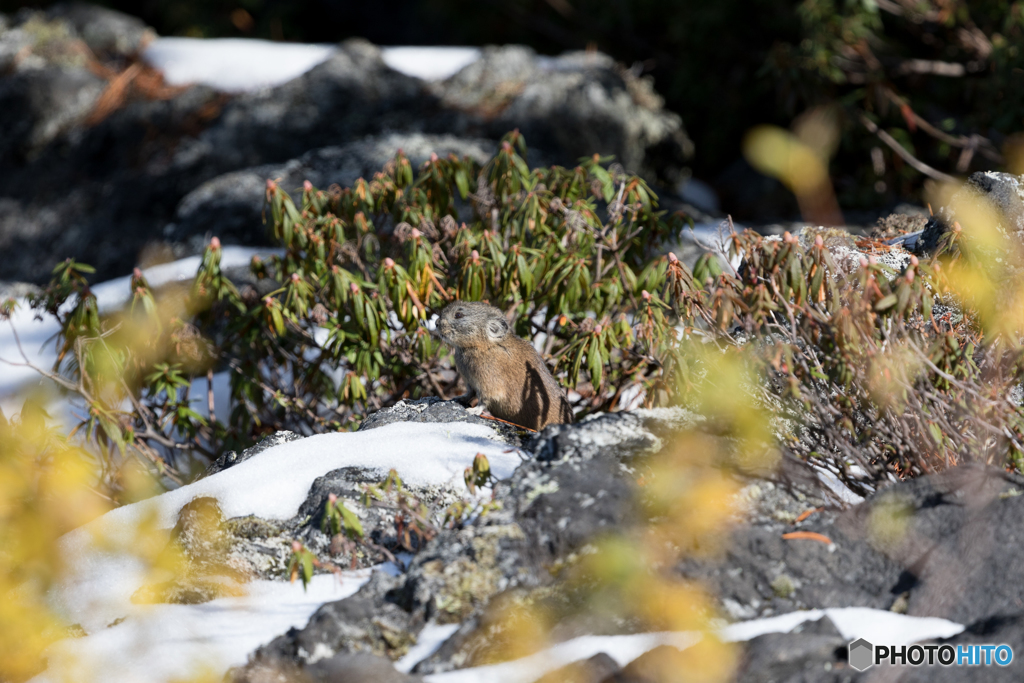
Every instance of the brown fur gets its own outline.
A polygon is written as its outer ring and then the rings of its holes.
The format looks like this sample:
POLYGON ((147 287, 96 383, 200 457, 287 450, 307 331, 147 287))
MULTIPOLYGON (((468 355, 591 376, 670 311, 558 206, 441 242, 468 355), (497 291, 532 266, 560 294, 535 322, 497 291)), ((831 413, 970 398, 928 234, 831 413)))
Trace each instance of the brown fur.
POLYGON ((456 399, 467 405, 475 394, 491 414, 500 419, 539 431, 549 424, 572 423, 573 416, 563 390, 551 374, 539 354, 529 342, 516 336, 510 329, 501 310, 483 303, 455 301, 442 311, 436 325, 435 334, 454 351, 456 367, 467 386, 468 393, 456 399))

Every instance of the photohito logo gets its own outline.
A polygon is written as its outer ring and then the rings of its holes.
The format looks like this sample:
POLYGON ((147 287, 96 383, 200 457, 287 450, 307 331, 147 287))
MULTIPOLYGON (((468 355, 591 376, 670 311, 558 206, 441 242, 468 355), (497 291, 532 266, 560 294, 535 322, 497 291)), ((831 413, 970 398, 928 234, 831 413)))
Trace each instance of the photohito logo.
POLYGON ((1008 666, 1013 660, 1014 653, 1011 647, 1005 644, 961 645, 938 645, 934 644, 901 646, 874 645, 865 639, 861 638, 848 644, 848 660, 851 667, 859 671, 863 671, 874 665, 886 662, 892 665, 909 665, 913 666, 930 665, 953 666, 1008 666))

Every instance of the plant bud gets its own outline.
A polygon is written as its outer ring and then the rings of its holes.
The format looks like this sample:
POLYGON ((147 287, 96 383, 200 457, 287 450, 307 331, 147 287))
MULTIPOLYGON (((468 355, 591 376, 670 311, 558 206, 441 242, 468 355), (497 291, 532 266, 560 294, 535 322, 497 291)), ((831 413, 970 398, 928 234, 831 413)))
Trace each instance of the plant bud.
POLYGON ((649 302, 651 300, 651 296, 647 290, 642 290, 642 297, 644 300, 649 302))
POLYGON ((668 255, 668 259, 670 263, 675 263, 679 262, 677 257, 673 252, 669 252, 668 255))
POLYGON ((386 257, 383 262, 383 264, 386 269, 390 269, 394 268, 395 264, 395 262, 390 257, 386 257))
POLYGON ((916 266, 920 263, 916 256, 911 256, 910 261, 911 266, 916 266))
POLYGON ((350 291, 354 294, 358 293, 360 290, 358 285, 354 282, 350 283, 350 291))
POLYGON ((221 243, 218 237, 215 236, 211 238, 210 245, 211 249, 215 250, 219 250, 221 247, 221 243))
POLYGON ((816 247, 820 248, 824 246, 824 243, 823 239, 821 235, 817 235, 815 238, 814 243, 816 247))
POLYGON ((305 192, 312 192, 313 188, 312 184, 309 180, 305 180, 303 184, 303 188, 305 192))

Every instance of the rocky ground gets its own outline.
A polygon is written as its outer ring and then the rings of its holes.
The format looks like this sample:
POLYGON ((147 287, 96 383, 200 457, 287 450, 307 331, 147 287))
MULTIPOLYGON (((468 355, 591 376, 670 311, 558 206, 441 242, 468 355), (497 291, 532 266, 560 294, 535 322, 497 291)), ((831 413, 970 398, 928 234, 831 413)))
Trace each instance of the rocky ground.
MULTIPOLYGON (((684 431, 701 427, 700 418, 675 408, 596 416, 579 424, 555 426, 527 439, 508 431, 498 433, 525 458, 511 478, 493 483, 494 508, 451 525, 443 518, 457 494, 437 488, 406 491, 424 504, 431 526, 408 547, 394 534, 396 506, 364 507, 358 492, 371 478, 351 468, 331 472, 314 483, 297 517, 283 522, 246 518, 222 520, 211 498, 185 507, 175 533, 198 575, 208 582, 213 565, 251 576, 283 578, 291 539, 301 539, 321 560, 347 566, 369 566, 393 552, 406 567, 394 576, 378 571, 354 596, 322 606, 303 628, 292 629, 252 653, 248 664, 228 674, 231 681, 405 681, 486 662, 503 636, 490 608, 508 601, 544 605, 559 616, 551 634, 557 642, 585 634, 635 633, 638 623, 605 614, 575 610, 556 569, 573 563, 607 530, 639 529, 646 519, 637 503, 649 463, 684 431), (334 493, 356 512, 380 553, 333 547, 319 524, 328 494, 334 493), (391 663, 406 654, 426 624, 458 624, 456 632, 408 675, 397 672, 391 663), (219 536, 189 532, 203 516, 216 519, 219 536)), ((1024 560, 1021 556, 1024 479, 991 467, 972 465, 890 486, 850 508, 832 504, 817 476, 803 463, 791 459, 769 476, 735 475, 742 486, 728 540, 719 556, 683 559, 671 572, 709 587, 720 615, 733 622, 809 609, 868 607, 907 615, 945 618, 966 625, 965 631, 944 643, 1006 643, 1024 652, 1024 560)), ((736 681, 825 681, 1020 680, 1017 668, 875 668, 861 674, 848 666, 846 642, 826 616, 789 632, 763 635, 742 644, 736 681)), ((542 680, 651 682, 660 652, 656 648, 622 669, 610 657, 598 655, 542 680)), ((361 427, 368 430, 397 421, 480 421, 454 402, 424 399, 380 411, 361 427)), ((164 600, 191 602, 209 599, 194 584, 171 587, 164 600)), ((253 453, 224 456, 211 470, 233 466, 253 453)), ((297 437, 284 432, 257 449, 297 437)))

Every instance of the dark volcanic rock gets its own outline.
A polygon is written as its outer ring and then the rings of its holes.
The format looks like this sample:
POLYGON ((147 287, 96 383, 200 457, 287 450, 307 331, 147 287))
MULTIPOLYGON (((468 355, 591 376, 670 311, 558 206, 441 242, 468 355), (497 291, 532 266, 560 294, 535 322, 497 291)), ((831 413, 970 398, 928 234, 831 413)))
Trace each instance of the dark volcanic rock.
POLYGON ((462 404, 455 401, 443 401, 436 397, 426 397, 421 399, 400 401, 395 405, 370 414, 359 426, 358 431, 374 429, 398 422, 445 423, 458 421, 485 425, 493 429, 510 445, 519 446, 521 442, 520 436, 526 432, 504 423, 470 414, 462 404))
POLYGON ((991 644, 1005 644, 1010 646, 1014 653, 1014 661, 1008 666, 991 665, 987 666, 881 667, 877 670, 868 670, 872 675, 865 680, 869 683, 956 683, 964 682, 992 683, 1015 683, 1021 680, 1023 665, 1020 661, 1020 653, 1024 651, 1024 613, 996 614, 971 624, 959 635, 936 642, 941 645, 949 643, 952 647, 991 644))
POLYGON ((531 145, 545 151, 555 163, 575 165, 577 157, 612 154, 628 170, 674 186, 693 148, 678 116, 664 109, 650 79, 640 78, 605 54, 593 52, 570 52, 554 58, 536 55, 530 48, 516 45, 484 48, 483 57, 433 89, 448 108, 464 113, 457 120, 455 131, 494 138, 518 127, 531 145))
POLYGON ((281 431, 265 438, 255 445, 238 454, 234 451, 228 451, 219 456, 203 473, 199 478, 203 478, 217 473, 245 461, 254 456, 268 449, 284 443, 304 438, 290 431, 281 431))
POLYGON ((1024 478, 992 467, 970 464, 956 467, 940 474, 922 477, 884 491, 848 513, 853 528, 858 526, 873 544, 906 569, 911 581, 906 614, 941 617, 967 625, 995 615, 1024 611, 1024 529, 1019 522, 1024 516, 1024 478))
POLYGON ((585 660, 577 661, 553 671, 539 679, 534 683, 601 683, 620 669, 615 660, 605 653, 600 653, 585 660))
POLYGON ((318 662, 306 668, 305 672, 311 683, 413 683, 423 680, 419 677, 404 674, 395 670, 391 662, 380 657, 362 653, 338 655, 318 662))
POLYGON ((728 615, 735 619, 746 619, 803 609, 848 606, 859 606, 889 609, 909 586, 902 567, 877 550, 867 540, 843 532, 835 526, 835 512, 816 514, 798 526, 777 521, 764 524, 739 525, 734 531, 724 559, 718 562, 687 558, 679 568, 684 576, 703 579, 712 586, 728 615), (834 545, 807 539, 784 540, 782 534, 795 530, 817 532, 830 539, 834 545))
MULTIPOLYGON (((233 673, 233 680, 257 682, 283 675, 303 675, 318 662, 362 652, 395 660, 407 653, 425 623, 457 623, 460 627, 435 653, 416 665, 415 673, 425 675, 484 663, 507 635, 491 604, 533 604, 560 616, 554 632, 556 640, 589 633, 630 633, 637 625, 573 613, 557 571, 607 529, 625 533, 645 521, 636 501, 638 473, 676 430, 698 423, 695 417, 677 409, 597 416, 574 425, 554 425, 524 443, 532 454, 507 480, 494 484, 494 509, 443 529, 409 560, 407 571, 392 577, 379 572, 353 597, 321 607, 305 627, 291 630, 255 652, 246 666, 233 673)), ((1024 649, 1022 532, 1024 479, 993 468, 970 465, 894 485, 848 510, 822 509, 797 522, 798 512, 821 507, 822 500, 800 476, 782 476, 797 464, 786 462, 776 482, 754 480, 744 491, 745 507, 722 557, 685 561, 676 568, 685 577, 702 581, 717 592, 725 612, 738 619, 810 608, 865 606, 917 615, 942 617, 971 625, 950 643, 1004 642, 1024 649), (825 537, 782 538, 796 529, 825 537)), ((924 671, 880 668, 863 675, 847 667, 845 642, 826 618, 784 634, 767 634, 744 644, 737 681, 917 681, 924 671)), ((363 474, 340 469, 316 481, 291 533, 304 534, 309 547, 317 548, 317 518, 330 492, 349 501, 363 474)), ((582 662, 544 679, 619 681, 657 680, 659 668, 676 662, 673 648, 658 648, 621 669, 596 672, 582 662)), ((420 401, 385 411, 378 419, 460 419, 441 401, 420 401)), ((370 529, 387 530, 389 521, 360 512, 370 529)), ((972 671, 952 680, 992 680, 972 671)))
POLYGON ((1018 522, 1024 514, 1024 478, 982 465, 963 465, 936 475, 930 475, 892 486, 846 512, 821 512, 798 524, 764 522, 736 528, 724 558, 718 561, 685 560, 678 568, 683 575, 708 581, 717 591, 728 614, 737 619, 807 608, 865 606, 904 612, 910 615, 940 617, 967 624, 1003 613, 1017 614, 1024 602, 1024 530, 1018 522), (783 534, 795 530, 819 533, 832 541, 831 545, 810 539, 782 539, 783 534))
POLYGON ((309 180, 315 188, 326 189, 335 184, 344 187, 353 185, 360 177, 370 179, 394 158, 396 151, 401 148, 416 169, 434 153, 443 158, 453 153, 459 157, 468 156, 483 164, 496 148, 493 141, 463 139, 448 135, 426 135, 419 133, 393 133, 363 139, 341 146, 316 149, 286 163, 265 165, 225 174, 203 184, 188 194, 179 204, 173 224, 165 228, 163 238, 180 243, 192 235, 216 234, 225 243, 258 244, 264 242, 266 229, 263 224, 263 208, 267 180, 271 178, 294 197, 300 193, 304 181, 309 180))
POLYGON ((865 675, 847 665, 847 642, 826 616, 815 622, 805 622, 788 633, 775 633, 762 635, 752 639, 743 645, 743 652, 735 679, 736 683, 846 683, 865 679, 865 675))
POLYGON ((116 57, 121 58, 137 54, 151 41, 156 37, 155 32, 139 19, 119 12, 82 2, 57 3, 48 9, 46 15, 49 20, 62 20, 72 27, 75 32, 88 46, 93 53, 102 58, 116 57))
MULTIPOLYGON (((952 197, 948 206, 942 208, 937 215, 929 219, 915 247, 915 251, 928 255, 934 253, 944 235, 951 230, 957 221, 966 222, 971 212, 976 210, 970 205, 982 204, 981 216, 993 209, 997 210, 993 227, 1014 245, 1024 244, 1024 177, 1004 172, 986 171, 973 173, 966 184, 952 197), (968 215, 957 215, 957 208, 968 215)), ((1018 268, 1024 266, 1020 261, 1019 256, 1011 255, 1011 262, 1018 268)), ((983 257, 1003 258, 1005 254, 982 254, 983 257)), ((971 228, 969 223, 963 227, 971 228)))

